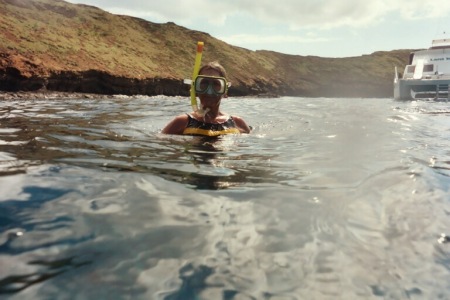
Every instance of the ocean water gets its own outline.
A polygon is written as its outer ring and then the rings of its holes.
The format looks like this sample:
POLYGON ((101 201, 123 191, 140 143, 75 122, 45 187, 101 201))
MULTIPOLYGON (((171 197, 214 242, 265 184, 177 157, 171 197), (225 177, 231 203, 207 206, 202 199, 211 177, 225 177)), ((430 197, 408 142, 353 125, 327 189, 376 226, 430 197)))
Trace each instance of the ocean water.
POLYGON ((391 99, 271 98, 230 98, 223 100, 223 111, 242 116, 254 129, 252 134, 215 138, 161 135, 160 131, 173 117, 190 109, 186 98, 118 97, 111 99, 35 99, 0 102, 0 299, 7 299, 272 299, 450 299, 450 225, 450 102, 429 100, 400 102, 391 99))

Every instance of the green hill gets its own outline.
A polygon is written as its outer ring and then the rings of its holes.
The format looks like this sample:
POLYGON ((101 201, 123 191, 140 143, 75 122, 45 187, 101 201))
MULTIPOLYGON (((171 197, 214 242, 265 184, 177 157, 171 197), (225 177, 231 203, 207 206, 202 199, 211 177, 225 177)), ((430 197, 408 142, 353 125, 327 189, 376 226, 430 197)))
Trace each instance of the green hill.
POLYGON ((269 51, 253 51, 230 45, 203 32, 190 30, 172 23, 159 24, 128 16, 114 15, 92 6, 72 4, 61 0, 0 0, 0 91, 25 91, 46 90, 111 94, 188 95, 188 87, 182 83, 183 78, 191 78, 197 40, 204 42, 203 62, 219 60, 227 70, 232 84, 229 95, 245 95, 268 94, 303 96, 392 97, 394 66, 401 68, 407 63, 410 50, 399 50, 346 58, 326 58, 311 56, 288 55, 269 51))

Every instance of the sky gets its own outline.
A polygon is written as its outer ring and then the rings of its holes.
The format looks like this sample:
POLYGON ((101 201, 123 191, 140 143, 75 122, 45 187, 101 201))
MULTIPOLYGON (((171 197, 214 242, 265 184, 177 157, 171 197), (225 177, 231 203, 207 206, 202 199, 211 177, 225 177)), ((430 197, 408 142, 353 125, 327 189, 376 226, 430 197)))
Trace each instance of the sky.
POLYGON ((430 47, 432 39, 445 37, 450 38, 450 0, 292 0, 139 0, 69 0, 68 2, 92 5, 114 14, 129 15, 157 23, 173 22, 189 29, 205 32, 229 44, 252 50, 269 50, 287 54, 307 56, 311 55, 325 57, 353 57, 380 51, 388 51, 400 49, 421 49, 430 47))

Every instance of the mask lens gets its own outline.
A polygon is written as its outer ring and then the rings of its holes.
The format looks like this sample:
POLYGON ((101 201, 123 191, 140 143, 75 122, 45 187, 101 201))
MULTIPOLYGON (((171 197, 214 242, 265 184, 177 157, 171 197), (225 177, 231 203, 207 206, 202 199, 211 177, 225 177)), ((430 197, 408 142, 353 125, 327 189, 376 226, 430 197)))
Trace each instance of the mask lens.
POLYGON ((213 88, 215 92, 219 94, 223 94, 225 91, 225 82, 222 80, 218 79, 214 79, 212 80, 213 86, 213 88))
POLYGON ((200 94, 223 95, 226 91, 227 83, 225 78, 219 77, 215 77, 201 76, 201 75, 196 78, 195 83, 195 89, 196 93, 200 94))
POLYGON ((209 80, 204 78, 200 78, 198 81, 198 85, 197 83, 196 88, 197 92, 206 92, 209 86, 209 80))

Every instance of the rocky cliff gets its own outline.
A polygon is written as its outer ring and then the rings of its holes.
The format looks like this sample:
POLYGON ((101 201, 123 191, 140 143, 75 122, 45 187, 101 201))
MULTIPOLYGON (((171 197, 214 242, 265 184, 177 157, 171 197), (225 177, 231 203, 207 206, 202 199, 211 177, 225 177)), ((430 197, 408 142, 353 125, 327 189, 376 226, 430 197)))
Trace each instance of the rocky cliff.
POLYGON ((230 45, 205 33, 191 30, 172 23, 158 24, 127 16, 114 15, 92 6, 72 4, 61 0, 0 0, 0 87, 0 91, 34 91, 41 90, 109 94, 188 95, 188 86, 182 84, 182 79, 191 77, 197 41, 204 41, 203 62, 219 60, 227 69, 232 86, 229 93, 234 96, 269 94, 320 97, 392 97, 394 66, 401 68, 407 63, 410 50, 399 50, 347 58, 330 58, 290 55, 268 51, 252 51, 230 45))

